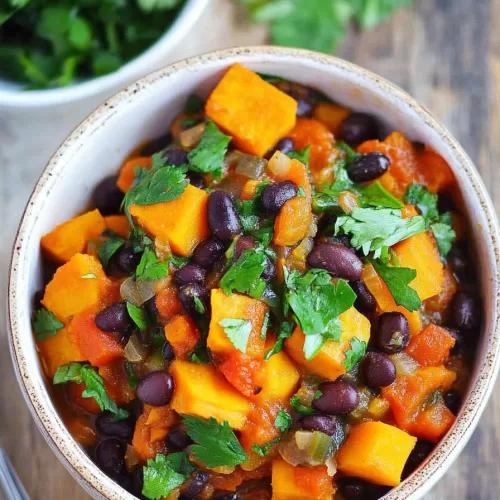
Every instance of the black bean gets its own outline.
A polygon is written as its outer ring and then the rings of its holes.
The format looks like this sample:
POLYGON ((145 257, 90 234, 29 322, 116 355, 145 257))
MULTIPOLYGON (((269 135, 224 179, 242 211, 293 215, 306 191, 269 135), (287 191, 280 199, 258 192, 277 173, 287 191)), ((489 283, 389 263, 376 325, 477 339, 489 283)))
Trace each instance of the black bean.
POLYGON ((269 257, 266 261, 266 266, 263 271, 261 275, 261 278, 267 281, 275 277, 277 273, 276 274, 276 269, 274 264, 269 257))
POLYGON ((359 478, 351 477, 344 476, 336 479, 336 483, 339 492, 345 500, 367 500, 369 486, 367 482, 359 478))
POLYGON ((297 99, 297 111, 296 113, 297 117, 301 117, 312 116, 313 111, 313 107, 312 103, 305 99, 297 99))
POLYGON ((438 198, 438 209, 439 213, 442 213, 451 211, 455 211, 457 207, 456 206, 453 196, 451 193, 439 193, 438 198))
POLYGON ((315 246, 306 259, 310 267, 323 269, 329 272, 332 276, 342 278, 348 280, 360 280, 363 266, 361 259, 343 245, 328 243, 322 243, 315 246))
POLYGON ((213 235, 223 242, 230 242, 234 236, 240 234, 242 230, 240 220, 233 201, 230 195, 222 191, 214 191, 209 195, 207 208, 208 216, 208 221, 210 229, 213 235))
POLYGON ((355 304, 356 309, 365 315, 370 316, 375 309, 376 305, 375 300, 373 296, 367 287, 362 280, 357 280, 350 283, 351 287, 354 291, 356 293, 357 297, 355 304))
POLYGON ((379 137, 379 129, 377 121, 373 116, 363 113, 352 113, 349 117, 345 119, 341 125, 340 138, 352 146, 356 146, 367 140, 376 139, 379 137))
POLYGON ((167 147, 172 143, 172 136, 169 132, 148 143, 141 149, 141 156, 150 156, 163 150, 167 147))
POLYGON ((109 332, 123 333, 134 328, 134 324, 128 313, 126 302, 119 302, 121 303, 116 303, 95 316, 95 323, 98 328, 104 331, 109 332))
POLYGON ((380 350, 388 354, 394 354, 400 352, 408 345, 410 337, 408 321, 404 315, 398 312, 390 312, 379 315, 376 336, 376 344, 380 350))
POLYGON ((93 195, 93 204, 99 211, 103 215, 111 215, 120 213, 120 207, 124 197, 124 193, 116 186, 117 176, 109 177, 100 182, 95 189, 93 195))
POLYGON ((454 296, 450 304, 451 320, 452 324, 457 328, 464 330, 471 330, 478 326, 479 322, 477 306, 475 298, 470 293, 463 291, 458 291, 454 296))
POLYGON ((301 429, 312 431, 318 431, 328 435, 332 436, 336 433, 338 424, 337 420, 335 418, 328 415, 309 415, 302 418, 299 423, 301 429))
POLYGON ((245 235, 238 238, 235 244, 234 251, 234 259, 237 261, 245 250, 254 249, 256 248, 257 244, 256 240, 252 236, 248 235, 245 235))
POLYGON ((188 165, 189 163, 188 156, 188 152, 182 149, 176 148, 178 149, 172 149, 164 151, 162 155, 164 159, 166 165, 177 166, 188 165))
POLYGON ((115 438, 107 438, 98 443, 95 449, 95 457, 97 465, 107 474, 112 477, 116 478, 123 474, 125 469, 125 464, 124 460, 126 447, 124 442, 115 438))
POLYGON ((205 180, 202 174, 191 172, 187 172, 187 177, 190 182, 190 184, 199 189, 204 189, 206 186, 205 180))
POLYGON ((297 83, 291 82, 279 82, 274 85, 297 101, 297 108, 296 115, 299 117, 312 116, 313 111, 313 107, 312 103, 315 98, 317 99, 319 95, 317 91, 297 83))
POLYGON ((270 212, 278 212, 287 201, 297 195, 297 188, 296 184, 290 181, 282 181, 284 182, 275 183, 267 185, 263 190, 261 196, 261 202, 264 209, 270 212))
POLYGON ((181 287, 189 284, 196 283, 203 285, 205 282, 206 270, 201 267, 194 264, 185 264, 184 266, 176 270, 174 274, 174 282, 177 286, 181 287))
POLYGON ((209 480, 209 476, 208 472, 204 471, 196 471, 186 483, 185 482, 186 488, 184 493, 183 493, 186 497, 194 500, 198 499, 209 480))
POLYGON ((136 391, 137 398, 143 403, 152 406, 162 406, 168 404, 172 398, 174 387, 174 382, 172 377, 163 371, 155 371, 150 373, 141 379, 137 386, 136 391))
POLYGON ((370 351, 366 355, 361 362, 361 369, 365 377, 366 383, 369 387, 377 389, 382 387, 386 387, 392 384, 396 378, 396 369, 394 363, 385 353, 370 351))
POLYGON ((351 180, 356 183, 362 183, 374 180, 383 175, 388 169, 391 161, 386 156, 379 152, 373 152, 358 156, 352 163, 348 169, 348 175, 351 180))
POLYGON ((140 498, 143 498, 142 492, 144 485, 144 470, 142 466, 138 466, 131 471, 132 479, 132 483, 133 493, 140 498))
POLYGON ((402 476, 403 478, 407 478, 426 458, 431 452, 436 444, 426 441, 422 440, 418 440, 414 448, 410 454, 404 468, 402 476))
POLYGON ((445 404, 451 412, 455 415, 457 415, 460 409, 462 399, 460 394, 456 389, 452 389, 447 391, 443 395, 443 399, 445 404))
POLYGON ((144 406, 142 402, 137 399, 133 399, 125 405, 124 406, 123 408, 129 412, 129 420, 135 423, 142 414, 143 412, 144 406))
POLYGON ((171 344, 168 340, 166 340, 162 348, 162 355, 164 359, 168 362, 172 362, 175 358, 175 354, 173 348, 171 344))
POLYGON ((133 421, 128 419, 116 421, 114 419, 114 415, 109 412, 103 412, 97 416, 95 423, 95 427, 98 434, 103 437, 114 437, 125 441, 129 441, 133 437, 134 429, 133 421))
POLYGON ((126 244, 117 250, 116 253, 112 256, 109 267, 111 275, 126 276, 134 273, 141 259, 142 252, 135 253, 132 246, 126 244))
POLYGON ((342 381, 336 381, 334 382, 325 382, 321 384, 318 389, 322 394, 319 398, 312 401, 312 408, 323 413, 334 415, 343 415, 351 412, 359 405, 359 394, 357 389, 350 383, 342 381))
POLYGON ((193 442, 185 430, 182 427, 178 426, 172 428, 168 433, 166 438, 165 443, 170 450, 174 450, 178 451, 183 450, 187 447, 193 443, 193 442))
POLYGON ((153 296, 145 302, 144 303, 144 308, 153 322, 156 322, 159 314, 159 311, 156 304, 156 296, 153 296))
POLYGON ((273 156, 276 151, 280 151, 281 153, 286 154, 294 150, 295 146, 293 139, 289 137, 285 137, 281 139, 280 139, 272 149, 267 153, 266 157, 269 159, 273 156))
POLYGON ((205 269, 211 269, 217 260, 223 255, 224 251, 224 247, 222 243, 216 239, 212 238, 203 241, 198 244, 195 249, 192 256, 192 261, 199 266, 205 269))
POLYGON ((201 284, 193 283, 185 286, 179 289, 178 294, 179 299, 187 313, 192 316, 197 317, 210 314, 210 299, 208 291, 201 284))

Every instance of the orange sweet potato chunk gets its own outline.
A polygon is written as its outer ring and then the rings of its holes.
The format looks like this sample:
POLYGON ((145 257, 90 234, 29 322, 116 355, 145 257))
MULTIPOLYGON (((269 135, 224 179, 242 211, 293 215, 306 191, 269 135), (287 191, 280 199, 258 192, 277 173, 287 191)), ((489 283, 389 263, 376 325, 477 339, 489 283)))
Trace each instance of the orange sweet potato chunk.
POLYGON ((448 357, 451 349, 455 344, 455 340, 448 331, 434 324, 430 324, 423 329, 419 334, 413 337, 405 350, 405 352, 417 361, 422 366, 438 366, 443 364, 448 357))
POLYGON ((38 342, 37 346, 42 358, 42 364, 47 375, 52 378, 58 367, 73 362, 78 362, 87 360, 81 352, 73 339, 69 334, 67 326, 65 327, 52 336, 41 342, 38 342))
POLYGON ((132 187, 133 182, 135 178, 135 171, 136 167, 145 168, 150 168, 152 164, 152 157, 137 157, 126 161, 121 168, 117 182, 117 186, 121 191, 126 192, 132 187))
POLYGON ((340 133, 340 128, 344 120, 351 115, 352 111, 349 109, 333 103, 319 103, 314 110, 314 117, 328 127, 331 132, 337 137, 340 133))
POLYGON ((63 263, 68 262, 76 253, 84 253, 89 239, 96 238, 106 229, 106 223, 100 212, 96 209, 62 223, 41 238, 41 247, 45 254, 51 259, 59 263, 63 263))
POLYGON ((432 405, 428 408, 417 415, 414 422, 408 427, 408 432, 415 437, 433 442, 437 442, 451 427, 456 419, 453 413, 442 403, 439 402, 432 405))
POLYGON ((418 169, 423 179, 422 183, 426 186, 429 191, 436 193, 448 190, 453 187, 455 180, 454 174, 448 164, 440 155, 433 151, 430 147, 426 146, 424 150, 417 155, 418 163, 418 169))
POLYGON ((74 316, 69 325, 69 331, 83 356, 94 366, 102 366, 110 363, 115 360, 124 356, 124 350, 117 340, 117 336, 112 333, 102 331, 95 325, 95 314, 91 312, 86 312, 74 316))
POLYGON ((275 220, 274 231, 274 244, 281 246, 292 246, 305 238, 310 228, 312 217, 310 201, 305 197, 301 197, 297 196, 289 200, 284 204, 275 220))
POLYGON ((361 341, 368 342, 370 335, 370 321, 353 307, 339 316, 342 325, 341 342, 327 341, 323 347, 313 359, 307 360, 304 355, 303 348, 305 336, 297 325, 292 335, 285 343, 286 352, 294 359, 296 363, 305 368, 310 372, 314 374, 332 380, 347 372, 342 362, 345 360, 345 352, 349 350, 351 341, 353 337, 357 337, 361 341))
POLYGON ((187 360, 187 354, 195 348, 201 336, 199 331, 194 321, 187 315, 177 315, 165 327, 165 336, 172 346, 176 359, 187 360))
POLYGON ((107 229, 125 238, 127 237, 130 231, 130 226, 127 217, 124 215, 113 215, 104 217, 107 229))
POLYGON ((262 157, 280 138, 284 136, 294 127, 296 119, 297 103, 294 99, 264 80, 254 72, 239 64, 235 64, 226 73, 212 92, 207 101, 205 110, 208 117, 232 136, 235 143, 242 151, 262 157))
POLYGON ((110 284, 99 261, 93 256, 77 253, 65 264, 58 268, 54 276, 45 289, 42 305, 52 312, 62 321, 66 321, 71 317, 82 312, 98 306, 105 297, 110 284))
POLYGON ((211 292, 211 305, 212 313, 209 330, 207 344, 211 351, 218 354, 227 354, 233 352, 235 348, 225 333, 223 327, 218 323, 226 318, 235 319, 243 319, 250 320, 252 324, 252 330, 249 337, 246 354, 257 359, 262 359, 264 355, 265 340, 261 338, 261 331, 265 315, 268 308, 262 301, 248 297, 248 296, 235 293, 228 297, 221 289, 213 289, 211 292))
POLYGON ((338 470, 344 474, 361 478, 376 484, 391 486, 396 486, 400 484, 402 471, 409 456, 416 443, 417 439, 396 427, 380 422, 366 422, 352 427, 349 436, 341 447, 337 456, 338 464, 338 470))
POLYGON ((226 419, 231 427, 238 430, 242 429, 252 409, 250 402, 228 383, 224 377, 211 365, 204 365, 175 360, 170 367, 170 372, 174 379, 174 392, 170 407, 180 414, 186 414, 198 416, 207 419, 214 416, 220 423, 226 419))
POLYGON ((131 205, 129 211, 136 219, 139 225, 143 227, 152 237, 168 242, 173 252, 181 256, 189 256, 200 241, 209 237, 209 231, 207 217, 207 208, 208 194, 204 191, 188 184, 183 194, 178 198, 171 201, 148 205, 131 205))
POLYGON ((165 288, 157 293, 155 300, 156 306, 158 310, 160 319, 165 322, 177 314, 180 314, 182 311, 182 305, 178 297, 177 292, 177 288, 172 285, 165 288))
POLYGON ((254 358, 237 350, 233 351, 223 356, 222 361, 218 362, 218 370, 223 374, 230 384, 246 397, 250 397, 254 395, 258 387, 262 387, 263 377, 261 367, 263 362, 254 358))

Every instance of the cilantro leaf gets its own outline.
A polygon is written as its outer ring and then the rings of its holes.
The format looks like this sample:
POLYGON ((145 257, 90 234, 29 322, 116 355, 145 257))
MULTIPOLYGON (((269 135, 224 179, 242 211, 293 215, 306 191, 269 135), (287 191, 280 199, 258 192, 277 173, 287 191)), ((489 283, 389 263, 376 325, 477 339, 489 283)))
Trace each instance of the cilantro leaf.
POLYGON ((112 256, 124 245, 125 241, 123 238, 116 237, 112 237, 107 239, 103 241, 98 251, 98 256, 104 268, 107 267, 112 256))
POLYGON ((263 251, 245 250, 238 259, 227 271, 219 282, 219 286, 229 297, 233 290, 241 293, 245 293, 255 298, 260 298, 265 287, 265 281, 260 277, 266 266, 267 262, 267 258, 263 251))
POLYGON ((425 219, 421 216, 416 216, 404 219, 401 216, 401 211, 396 209, 372 208, 354 208, 351 215, 343 215, 338 217, 335 226, 335 235, 342 234, 349 234, 352 236, 351 241, 352 246, 357 249, 362 249, 365 256, 374 251, 374 258, 378 258, 381 254, 381 249, 385 246, 389 247, 414 235, 426 231, 425 219))
POLYGON ((370 260, 375 269, 387 286, 397 305, 403 306, 409 311, 415 311, 419 309, 421 305, 421 301, 416 291, 408 285, 416 278, 417 273, 414 269, 398 267, 394 267, 382 264, 374 260, 370 260))
POLYGON ((287 432, 290 428, 292 424, 292 418, 289 413, 284 410, 280 410, 277 415, 274 424, 275 427, 280 430, 281 434, 287 432))
POLYGON ((404 196, 404 202, 411 204, 416 205, 423 217, 431 221, 435 221, 439 218, 438 205, 438 195, 430 192, 424 186, 414 183, 410 184, 404 196))
POLYGON ((127 301, 127 310, 130 317, 139 329, 143 331, 147 329, 148 325, 146 312, 142 309, 127 301))
POLYGON ((287 153, 287 156, 292 159, 296 159, 300 161, 302 163, 307 166, 309 162, 309 160, 311 147, 310 145, 300 150, 294 150, 287 153))
POLYGON ((138 266, 136 270, 136 279, 153 280, 160 279, 169 274, 169 266, 167 261, 160 262, 152 248, 146 247, 142 255, 138 266))
POLYGON ((188 153, 188 157, 190 164, 189 169, 201 173, 212 173, 214 177, 221 177, 223 162, 231 137, 224 134, 220 131, 213 121, 208 121, 205 126, 205 130, 197 147, 188 153))
POLYGON ((279 352, 283 349, 284 340, 291 337, 295 325, 291 322, 285 321, 280 324, 279 331, 276 341, 273 347, 266 353, 264 358, 266 361, 270 359, 270 357, 279 352))
POLYGON ((142 494, 149 499, 154 500, 158 500, 162 498, 167 497, 177 488, 182 485, 188 476, 179 473, 172 469, 166 455, 157 454, 155 460, 148 459, 147 465, 143 467, 144 480, 142 494))
POLYGON ((186 476, 190 476, 192 472, 198 470, 198 467, 189 460, 189 456, 186 451, 177 452, 168 454, 167 459, 168 464, 174 471, 178 473, 186 476))
POLYGON ((46 309, 41 308, 36 311, 35 319, 33 325, 34 330, 36 334, 37 340, 40 342, 57 334, 58 331, 64 328, 64 324, 58 320, 54 314, 46 309))
POLYGON ((348 373, 363 357, 365 353, 367 347, 367 343, 363 341, 360 341, 357 337, 353 337, 351 341, 350 348, 349 350, 345 352, 345 357, 343 365, 348 373))
POLYGON ((281 435, 263 445, 252 445, 251 449, 260 456, 265 457, 268 453, 270 451, 271 447, 277 444, 281 441, 282 437, 281 435))
POLYGON ((125 364, 125 368, 127 372, 129 385, 132 390, 135 390, 139 381, 140 381, 140 377, 135 375, 132 366, 130 362, 126 361, 125 364))
POLYGON ((391 208, 396 209, 400 209, 404 207, 404 204, 398 199, 388 192, 380 182, 381 181, 377 181, 365 187, 358 188, 361 194, 361 203, 367 206, 391 208))
POLYGON ((290 403, 293 408, 300 413, 306 415, 311 415, 316 413, 317 412, 313 409, 304 405, 301 401, 300 396, 296 395, 295 395, 290 399, 290 403))
POLYGON ((430 227, 436 239, 436 240, 440 254, 444 257, 448 255, 452 248, 453 243, 456 238, 456 233, 449 224, 441 223, 430 224, 430 227))
POLYGON ((227 421, 223 421, 221 425, 212 416, 208 421, 198 417, 185 415, 183 420, 187 433, 195 443, 192 447, 192 451, 196 459, 204 463, 207 467, 212 468, 226 465, 231 466, 239 465, 247 460, 247 456, 227 421))
POLYGON ((269 327, 270 317, 270 312, 268 309, 265 314, 261 329, 260 336, 261 339, 265 340, 267 336, 267 331, 269 327))
POLYGON ((252 324, 250 320, 246 319, 237 319, 227 318, 219 321, 219 325, 223 327, 224 332, 236 349, 243 353, 246 353, 248 343, 252 328, 252 324))
POLYGON ((320 398, 323 394, 324 393, 319 390, 318 389, 315 393, 314 398, 314 400, 316 400, 320 398))
POLYGON ((116 403, 107 394, 102 377, 88 364, 74 363, 69 364, 58 367, 52 381, 55 385, 70 382, 81 383, 85 384, 85 389, 82 393, 83 398, 93 398, 101 410, 107 410, 114 414, 116 420, 122 420, 128 417, 129 413, 125 410, 119 409, 116 403))

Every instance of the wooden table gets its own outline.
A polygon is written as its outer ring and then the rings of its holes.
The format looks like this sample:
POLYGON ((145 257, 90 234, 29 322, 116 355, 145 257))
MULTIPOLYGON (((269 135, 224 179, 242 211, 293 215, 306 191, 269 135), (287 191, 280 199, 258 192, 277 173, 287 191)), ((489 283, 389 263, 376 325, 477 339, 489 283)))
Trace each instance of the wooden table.
MULTIPOLYGON (((373 31, 359 36, 353 33, 338 51, 340 56, 366 67, 390 79, 413 95, 449 127, 479 167, 496 205, 500 209, 500 118, 500 0, 415 0, 416 8, 398 13, 394 19, 373 31)), ((0 112, 0 218, 2 225, 0 248, 0 280, 6 285, 7 267, 11 241, 26 200, 41 169, 50 155, 79 118, 78 114, 23 116, 6 117, 0 112)), ((0 441, 12 458, 16 468, 32 499, 51 500, 67 499, 80 500, 88 497, 73 480, 51 452, 36 428, 24 404, 15 380, 7 347, 6 333, 4 328, 0 336, 0 441)), ((481 500, 500 499, 500 387, 492 397, 479 426, 465 450, 451 469, 427 498, 435 500, 448 498, 481 500)), ((227 46, 265 43, 266 28, 245 25, 239 12, 229 0, 212 0, 212 4, 189 38, 175 54, 176 59, 193 54, 227 46)), ((5 285, 0 292, 0 305, 5 303, 5 285)), ((0 309, 0 325, 4 325, 5 310, 0 309)))

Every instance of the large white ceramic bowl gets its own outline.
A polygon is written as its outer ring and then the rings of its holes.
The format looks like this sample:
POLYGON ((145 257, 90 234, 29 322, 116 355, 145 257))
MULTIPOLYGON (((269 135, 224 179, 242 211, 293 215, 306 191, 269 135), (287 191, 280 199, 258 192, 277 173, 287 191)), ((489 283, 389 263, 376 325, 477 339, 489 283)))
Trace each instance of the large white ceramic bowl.
POLYGON ((119 70, 104 76, 90 79, 65 87, 43 90, 23 91, 20 85, 0 79, 0 108, 14 108, 18 110, 24 108, 42 108, 77 101, 83 101, 91 97, 97 98, 92 107, 136 79, 161 67, 167 62, 175 60, 171 53, 175 47, 189 32, 211 0, 187 0, 175 19, 160 39, 138 56, 122 66, 119 70), (166 57, 171 57, 167 61, 166 57))
POLYGON ((481 282, 484 309, 482 334, 470 385, 461 411, 453 427, 428 459, 402 484, 387 495, 388 499, 414 499, 422 497, 444 473, 463 448, 477 424, 494 384, 499 364, 499 231, 496 216, 484 186, 472 162, 454 138, 421 106, 398 88, 381 78, 357 66, 332 57, 295 49, 257 47, 224 50, 189 59, 169 66, 134 83, 97 109, 66 140, 45 169, 26 208, 13 249, 8 296, 10 342, 14 364, 26 401, 41 432, 66 467, 88 492, 97 498, 132 499, 131 495, 101 472, 67 431, 55 409, 45 385, 33 340, 30 323, 33 294, 42 287, 39 237, 59 223, 81 212, 87 205, 94 186, 103 178, 117 171, 122 161, 134 146, 162 134, 175 115, 182 109, 188 95, 195 92, 206 96, 230 65, 239 62, 254 70, 277 75, 316 87, 332 98, 355 109, 373 113, 390 128, 399 129, 411 139, 431 144, 451 165, 463 194, 464 208, 469 215, 472 229, 468 237, 474 243, 481 282))

